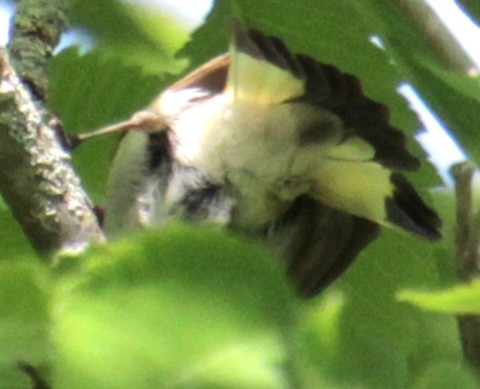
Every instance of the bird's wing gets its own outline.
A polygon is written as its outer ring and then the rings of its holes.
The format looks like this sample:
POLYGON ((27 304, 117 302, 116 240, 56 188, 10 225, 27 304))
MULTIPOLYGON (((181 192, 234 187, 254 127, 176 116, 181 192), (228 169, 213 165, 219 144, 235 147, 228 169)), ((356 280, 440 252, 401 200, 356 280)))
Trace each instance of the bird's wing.
POLYGON ((107 184, 105 221, 104 222, 104 229, 107 236, 111 237, 133 231, 141 227, 151 224, 156 216, 156 210, 163 194, 162 188, 167 185, 172 163, 169 151, 169 143, 166 132, 150 133, 138 131, 132 131, 127 133, 121 141, 110 170, 107 184))
POLYGON ((243 100, 260 104, 302 104, 333 114, 341 123, 341 127, 332 130, 339 132, 336 136, 327 138, 337 140, 326 147, 324 133, 333 129, 315 126, 314 115, 310 124, 308 113, 302 116, 297 141, 300 147, 298 154, 308 148, 321 157, 308 173, 313 183, 310 196, 328 206, 384 225, 396 227, 413 234, 429 239, 439 239, 440 218, 426 204, 400 171, 419 169, 420 161, 407 151, 404 133, 389 124, 388 108, 366 97, 363 93, 357 78, 341 72, 331 65, 322 64, 307 56, 292 54, 280 39, 268 36, 256 30, 246 30, 236 22, 230 52, 230 66, 225 91, 236 100, 243 100), (308 134, 305 138, 305 127, 308 134))

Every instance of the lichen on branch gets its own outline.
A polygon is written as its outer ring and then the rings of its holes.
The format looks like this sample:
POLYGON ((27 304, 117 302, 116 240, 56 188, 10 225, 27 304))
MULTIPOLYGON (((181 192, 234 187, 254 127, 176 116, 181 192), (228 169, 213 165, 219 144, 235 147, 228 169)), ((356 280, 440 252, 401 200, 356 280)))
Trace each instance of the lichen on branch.
POLYGON ((82 188, 78 177, 71 166, 69 152, 64 147, 59 139, 57 131, 45 124, 42 106, 47 94, 47 61, 51 56, 66 22, 67 0, 22 0, 18 4, 13 26, 10 47, 10 57, 4 48, 0 48, 0 193, 35 249, 41 256, 50 256, 61 251, 80 251, 92 241, 103 241, 104 237, 87 195, 82 188))

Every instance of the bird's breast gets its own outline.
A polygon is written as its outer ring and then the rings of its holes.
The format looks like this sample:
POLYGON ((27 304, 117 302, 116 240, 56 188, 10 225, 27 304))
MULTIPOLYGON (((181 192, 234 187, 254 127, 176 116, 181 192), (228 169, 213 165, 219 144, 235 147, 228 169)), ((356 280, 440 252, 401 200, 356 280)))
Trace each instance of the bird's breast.
POLYGON ((200 104, 196 104, 179 115, 172 126, 175 138, 174 156, 181 164, 199 169, 212 183, 220 185, 229 185, 236 195, 239 206, 239 217, 248 223, 261 224, 279 215, 290 202, 300 195, 308 192, 310 185, 307 172, 312 169, 310 165, 318 163, 320 149, 303 147, 299 143, 299 127, 306 120, 294 104, 262 105, 246 102, 229 102, 221 94, 200 104))
POLYGON ((293 141, 295 130, 295 120, 288 112, 288 107, 261 106, 249 103, 229 103, 221 95, 204 103, 196 105, 182 113, 174 123, 174 132, 179 145, 175 150, 176 157, 184 163, 201 169, 219 180, 229 170, 247 169, 253 174, 262 176, 263 180, 268 176, 272 175, 276 176, 286 169, 288 156, 293 153, 293 141))

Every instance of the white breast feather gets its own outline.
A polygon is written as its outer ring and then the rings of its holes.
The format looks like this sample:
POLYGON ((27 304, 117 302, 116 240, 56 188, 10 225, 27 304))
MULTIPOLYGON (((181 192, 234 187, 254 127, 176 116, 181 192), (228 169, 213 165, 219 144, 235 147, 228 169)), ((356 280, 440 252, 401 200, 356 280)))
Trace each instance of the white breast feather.
MULTIPOLYGON (((287 203, 310 189, 310 182, 307 171, 317 164, 322 157, 325 146, 320 146, 307 151, 297 145, 299 113, 294 111, 291 104, 262 105, 247 101, 232 101, 224 93, 201 102, 197 102, 186 109, 172 121, 171 125, 179 145, 175 149, 176 157, 182 164, 200 169, 212 183, 220 185, 230 184, 238 196, 241 217, 247 223, 262 223, 276 214, 287 203)), ((176 101, 186 98, 189 94, 183 91, 181 96, 174 96, 176 101)), ((200 92, 190 90, 190 94, 200 92)))

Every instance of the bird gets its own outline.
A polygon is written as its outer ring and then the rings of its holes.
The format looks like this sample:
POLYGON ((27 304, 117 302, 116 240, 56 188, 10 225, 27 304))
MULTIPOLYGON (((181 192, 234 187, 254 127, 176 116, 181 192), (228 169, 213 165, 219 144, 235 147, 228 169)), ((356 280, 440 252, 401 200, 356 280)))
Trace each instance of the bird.
POLYGON ((405 133, 389 124, 389 112, 386 106, 365 96, 358 78, 306 55, 292 53, 281 39, 233 22, 228 52, 212 59, 162 91, 149 106, 118 126, 128 130, 120 142, 108 178, 104 227, 107 235, 113 237, 150 225, 162 226, 172 220, 219 225, 248 238, 263 242, 281 258, 287 274, 299 296, 307 298, 316 296, 342 274, 359 254, 379 235, 381 225, 430 241, 441 239, 441 220, 435 211, 426 204, 403 173, 420 168, 420 160, 407 150, 405 133))

